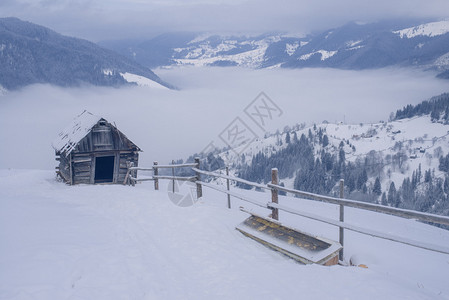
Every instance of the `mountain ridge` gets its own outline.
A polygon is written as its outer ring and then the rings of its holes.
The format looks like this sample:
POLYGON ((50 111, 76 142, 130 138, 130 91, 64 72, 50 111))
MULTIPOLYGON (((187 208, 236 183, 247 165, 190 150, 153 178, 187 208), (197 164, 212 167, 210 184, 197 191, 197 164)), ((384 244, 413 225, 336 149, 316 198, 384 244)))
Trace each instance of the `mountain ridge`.
POLYGON ((191 33, 167 33, 145 41, 126 46, 126 41, 117 48, 117 40, 115 49, 111 42, 103 44, 147 66, 158 67, 181 65, 206 66, 243 66, 253 68, 265 68, 282 67, 289 68, 326 67, 357 70, 379 68, 391 66, 408 67, 418 67, 428 70, 433 70, 440 74, 439 78, 446 78, 449 67, 449 60, 444 58, 449 54, 449 21, 440 21, 436 22, 431 20, 421 21, 414 20, 406 21, 386 21, 364 24, 351 22, 339 27, 301 37, 295 37, 280 33, 264 34, 256 36, 249 36, 191 33), (144 53, 149 48, 163 56, 156 59, 144 53))
POLYGON ((41 83, 48 83, 60 86, 78 86, 84 83, 102 86, 117 86, 131 84, 123 77, 123 73, 131 73, 145 77, 164 87, 173 88, 170 84, 164 82, 148 68, 141 66, 135 62, 112 51, 101 47, 89 41, 65 36, 45 27, 21 20, 17 18, 0 18, 0 64, 2 71, 0 75, 0 84, 4 89, 11 90, 17 89, 30 84, 41 83))

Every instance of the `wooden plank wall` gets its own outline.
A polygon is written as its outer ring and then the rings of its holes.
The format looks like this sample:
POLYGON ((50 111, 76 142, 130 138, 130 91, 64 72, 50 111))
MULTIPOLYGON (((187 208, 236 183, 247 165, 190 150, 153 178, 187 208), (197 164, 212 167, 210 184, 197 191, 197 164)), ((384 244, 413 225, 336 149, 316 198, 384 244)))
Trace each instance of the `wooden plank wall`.
MULTIPOLYGON (((95 179, 95 158, 98 156, 104 156, 113 155, 116 157, 115 162, 113 183, 122 183, 125 179, 127 171, 128 171, 127 162, 132 162, 134 166, 138 166, 138 151, 110 151, 112 152, 88 153, 73 153, 72 156, 73 184, 93 184, 95 179)), ((69 161, 67 157, 61 155, 60 159, 59 172, 64 181, 70 184, 70 174, 69 161)), ((132 174, 134 178, 137 174, 132 174)))
POLYGON ((116 150, 121 151, 134 150, 138 150, 136 145, 135 145, 122 134, 114 127, 111 124, 107 123, 107 125, 102 125, 98 124, 94 126, 87 136, 80 141, 75 149, 75 152, 80 153, 100 151, 105 151, 116 150))
POLYGON ((92 160, 92 156, 89 152, 84 154, 73 154, 72 162, 73 176, 73 183, 76 184, 87 184, 91 183, 92 164, 93 164, 92 160))

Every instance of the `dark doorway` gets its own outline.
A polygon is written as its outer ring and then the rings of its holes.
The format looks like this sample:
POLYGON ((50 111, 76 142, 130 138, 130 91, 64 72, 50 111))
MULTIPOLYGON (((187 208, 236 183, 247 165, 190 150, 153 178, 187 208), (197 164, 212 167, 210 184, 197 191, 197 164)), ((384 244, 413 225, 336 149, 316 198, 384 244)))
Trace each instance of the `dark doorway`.
POLYGON ((101 157, 96 157, 95 162, 95 183, 102 183, 113 182, 114 166, 114 156, 105 156, 101 157))

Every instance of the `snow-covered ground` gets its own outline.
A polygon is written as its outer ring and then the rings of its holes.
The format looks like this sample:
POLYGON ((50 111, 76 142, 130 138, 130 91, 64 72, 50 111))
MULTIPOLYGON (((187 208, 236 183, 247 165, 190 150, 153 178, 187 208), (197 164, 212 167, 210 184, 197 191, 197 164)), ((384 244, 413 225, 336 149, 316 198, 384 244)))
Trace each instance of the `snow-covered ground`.
MULTIPOLYGON (((314 265, 301 265, 245 237, 233 228, 248 216, 238 210, 239 206, 251 207, 232 198, 233 209, 226 209, 226 195, 205 188, 203 198, 193 206, 184 208, 176 206, 169 200, 166 186, 155 192, 149 182, 135 186, 90 185, 68 186, 55 180, 54 172, 35 170, 0 170, 0 299, 290 299, 300 297, 306 299, 449 299, 449 256, 349 232, 345 236, 345 260, 351 259, 358 264, 366 264, 368 268, 340 266, 326 267, 314 265)), ((448 245, 449 232, 413 221, 351 209, 346 209, 346 220, 350 223, 429 243, 448 245)), ((281 213, 280 220, 298 228, 333 239, 337 238, 338 229, 281 213)), ((337 206, 280 196, 281 203, 335 218, 339 217, 337 206)), ((261 202, 267 202, 270 194, 250 191, 239 191, 261 202)))

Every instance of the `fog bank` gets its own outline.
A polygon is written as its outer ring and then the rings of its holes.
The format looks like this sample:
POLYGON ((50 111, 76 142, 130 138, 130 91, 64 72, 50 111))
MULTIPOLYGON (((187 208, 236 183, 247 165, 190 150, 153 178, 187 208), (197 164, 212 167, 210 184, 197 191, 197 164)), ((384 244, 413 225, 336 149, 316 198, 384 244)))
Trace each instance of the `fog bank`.
POLYGON ((369 71, 346 71, 327 69, 286 70, 282 69, 254 70, 235 68, 183 68, 155 70, 163 79, 180 87, 181 91, 157 90, 142 87, 114 88, 84 87, 78 88, 62 88, 45 85, 35 85, 0 97, 0 168, 28 168, 53 169, 56 164, 51 142, 63 128, 67 126, 74 117, 85 109, 115 123, 120 130, 145 151, 141 155, 141 165, 149 165, 155 160, 163 163, 201 151, 211 142, 218 146, 224 145, 218 136, 237 116, 260 137, 266 130, 273 132, 286 126, 304 122, 308 124, 319 123, 325 120, 330 122, 365 123, 387 120, 390 113, 408 104, 415 104, 431 97, 448 91, 448 82, 434 78, 434 74, 408 70, 388 69, 369 71), (243 110, 263 91, 282 111, 281 115, 270 120, 262 130, 243 110))

